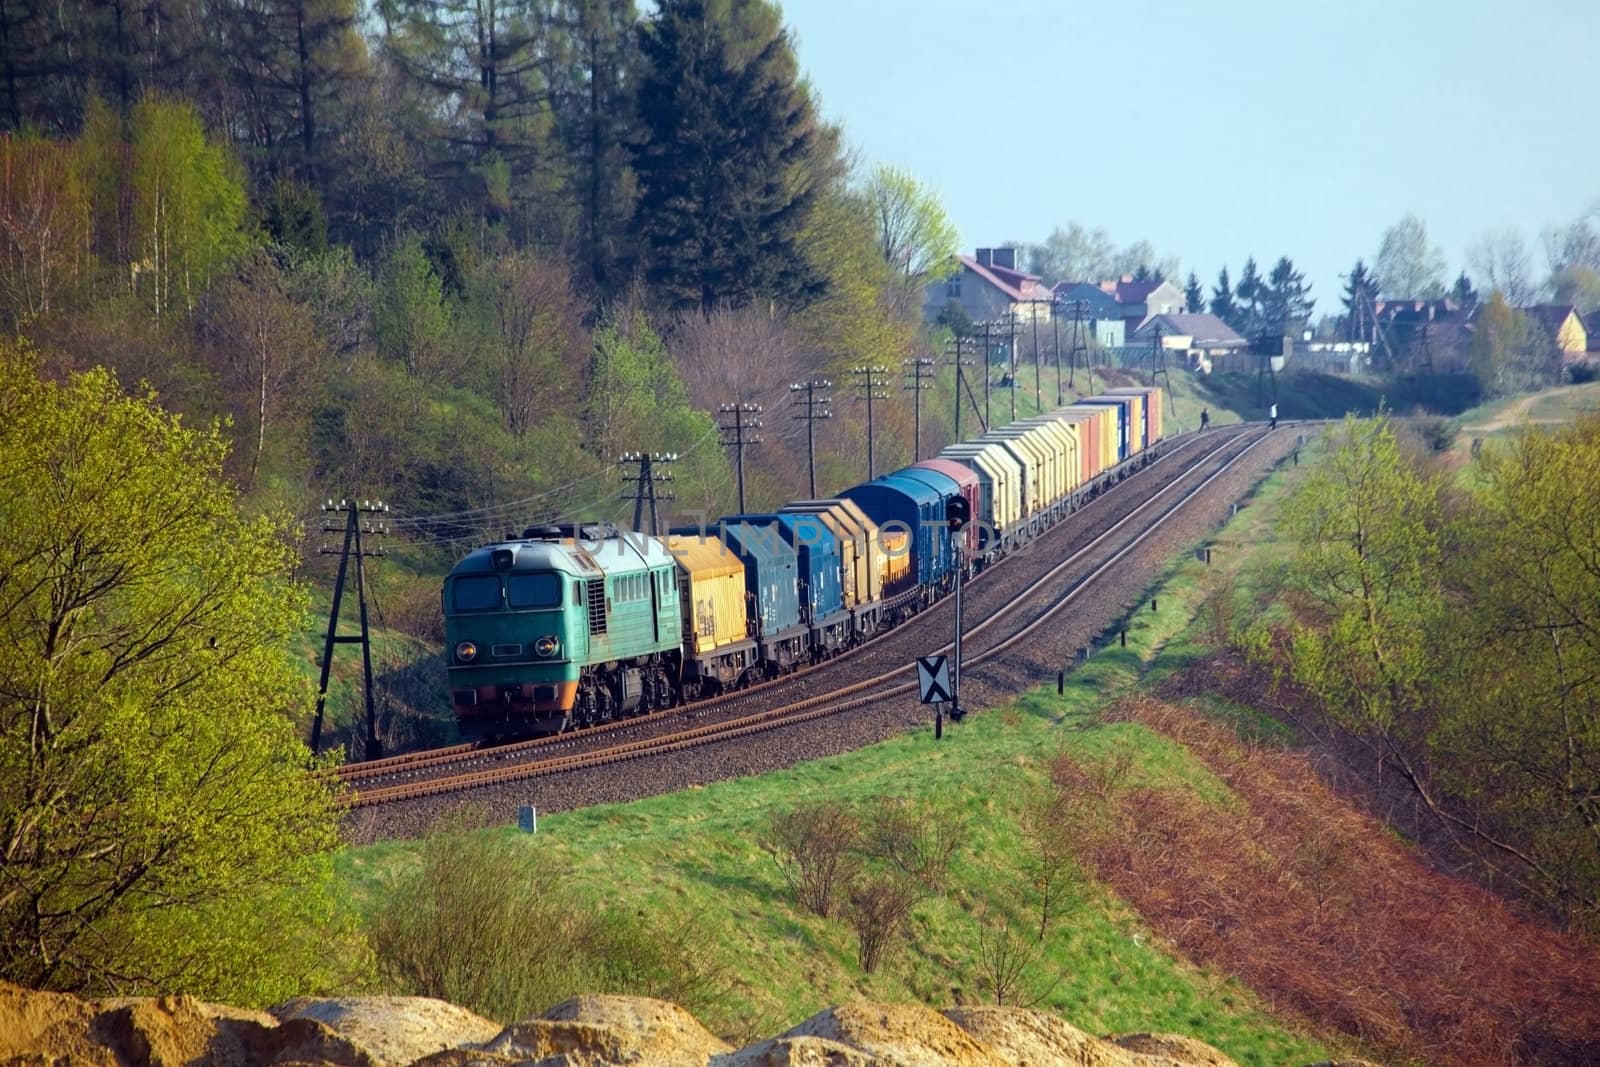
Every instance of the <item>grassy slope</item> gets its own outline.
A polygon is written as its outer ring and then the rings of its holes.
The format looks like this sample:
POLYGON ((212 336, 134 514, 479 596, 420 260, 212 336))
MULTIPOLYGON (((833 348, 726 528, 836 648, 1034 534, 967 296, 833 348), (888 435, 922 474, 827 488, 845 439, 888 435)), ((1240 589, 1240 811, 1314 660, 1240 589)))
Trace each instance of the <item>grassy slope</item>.
MULTIPOLYGON (((1099 723, 1097 711, 1151 669, 1160 675, 1181 664, 1195 648, 1173 645, 1190 624, 1203 595, 1202 567, 1191 559, 1178 565, 1159 595, 1160 612, 1143 611, 1130 623, 1128 648, 1107 647, 1071 676, 1063 697, 1050 685, 958 726, 937 746, 926 728, 872 748, 763 777, 726 782, 686 793, 544 818, 537 839, 502 830, 507 846, 553 849, 576 880, 612 907, 660 910, 694 923, 698 938, 736 979, 706 1023, 732 1034, 774 1033, 829 1004, 859 995, 940 1005, 983 998, 976 960, 977 914, 1018 911, 1025 851, 1017 822, 1029 800, 1044 790, 1048 761, 1060 751, 1092 763, 1114 752, 1132 757, 1131 784, 1189 783, 1215 803, 1228 803, 1228 790, 1180 746, 1135 723, 1099 723), (811 798, 828 797, 862 803, 884 796, 907 799, 939 818, 956 812, 968 823, 947 897, 923 904, 914 914, 912 935, 875 976, 863 975, 855 963, 855 936, 842 922, 821 920, 791 907, 774 866, 758 845, 768 812, 811 798)), ((1069 913, 1052 934, 1030 985, 1041 1006, 1091 1031, 1166 1030, 1188 1033, 1218 1046, 1244 1063, 1308 1062, 1328 1055, 1328 1049, 1290 1021, 1271 1018, 1248 989, 1175 959, 1135 915, 1102 887, 1086 881, 1069 913)), ((371 894, 389 865, 406 862, 409 845, 391 844, 350 852, 342 866, 357 896, 371 894)))

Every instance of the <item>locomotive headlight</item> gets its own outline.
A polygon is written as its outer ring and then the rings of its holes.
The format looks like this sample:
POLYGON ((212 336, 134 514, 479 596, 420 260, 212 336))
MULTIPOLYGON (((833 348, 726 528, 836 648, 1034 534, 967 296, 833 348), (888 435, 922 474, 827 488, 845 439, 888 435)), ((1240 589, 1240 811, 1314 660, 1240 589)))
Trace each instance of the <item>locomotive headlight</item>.
POLYGON ((469 662, 475 659, 478 653, 478 648, 474 642, 468 641, 463 641, 458 644, 455 650, 458 660, 465 662, 469 662))
POLYGON ((544 635, 536 640, 533 647, 536 655, 542 658, 548 658, 556 655, 560 647, 559 639, 554 635, 544 635))

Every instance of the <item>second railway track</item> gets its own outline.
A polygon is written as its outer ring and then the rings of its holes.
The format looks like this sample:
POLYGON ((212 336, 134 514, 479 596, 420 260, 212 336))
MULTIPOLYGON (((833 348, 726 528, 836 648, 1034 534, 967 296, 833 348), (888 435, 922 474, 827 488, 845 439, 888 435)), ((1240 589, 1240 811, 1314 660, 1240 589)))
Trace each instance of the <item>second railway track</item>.
MULTIPOLYGON (((845 658, 747 692, 570 735, 479 751, 464 746, 351 767, 344 774, 355 790, 352 807, 372 809, 544 777, 558 776, 740 739, 865 708, 909 693, 910 658, 944 644, 950 628, 948 600, 845 658)), ((1270 436, 1259 427, 1242 427, 1186 440, 1113 491, 1043 536, 1031 551, 1015 556, 969 585, 968 617, 983 620, 966 629, 964 667, 969 674, 1018 645, 1058 616, 1085 590, 1113 580, 1116 563, 1169 523, 1191 501, 1255 452, 1270 436)))

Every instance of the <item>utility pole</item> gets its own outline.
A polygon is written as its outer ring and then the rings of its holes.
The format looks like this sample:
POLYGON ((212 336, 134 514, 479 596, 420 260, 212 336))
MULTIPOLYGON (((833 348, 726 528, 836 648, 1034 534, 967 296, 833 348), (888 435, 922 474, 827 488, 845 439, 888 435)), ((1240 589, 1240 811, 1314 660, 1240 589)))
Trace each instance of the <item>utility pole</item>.
POLYGON ((990 338, 991 321, 987 320, 982 324, 983 332, 983 356, 982 361, 984 365, 984 414, 983 419, 986 429, 992 418, 990 407, 992 371, 992 349, 990 338))
POLYGON ((1259 352, 1257 397, 1256 406, 1260 407, 1263 403, 1263 387, 1266 379, 1270 377, 1272 385, 1272 402, 1276 404, 1278 395, 1275 370, 1272 364, 1272 343, 1275 339, 1281 354, 1283 339, 1280 335, 1276 338, 1260 338, 1257 343, 1259 352))
POLYGON ((1029 299, 1030 317, 1032 321, 1033 349, 1035 368, 1036 406, 1036 413, 1043 413, 1042 394, 1042 379, 1041 360, 1039 342, 1038 307, 1043 301, 1029 299))
POLYGON ((906 370, 907 381, 904 388, 914 393, 914 446, 913 463, 921 460, 920 441, 920 429, 921 393, 932 387, 932 379, 935 369, 935 361, 927 357, 916 357, 903 360, 906 370))
POLYGON ((1059 315, 1060 303, 1059 299, 1053 299, 1051 303, 1052 321, 1052 348, 1057 388, 1056 405, 1059 409, 1064 403, 1064 398, 1060 356, 1059 315))
POLYGON ((377 736, 370 649, 370 639, 363 559, 387 554, 379 545, 365 546, 362 534, 378 537, 388 533, 386 525, 362 519, 363 515, 388 513, 388 506, 380 502, 340 500, 336 505, 330 498, 322 507, 324 514, 344 514, 344 520, 323 519, 322 532, 344 531, 342 548, 319 546, 318 555, 338 554, 340 558, 325 639, 311 741, 313 756, 320 752, 320 740, 334 648, 336 644, 359 643, 362 647, 366 725, 365 760, 382 758, 382 746, 377 736), (353 555, 356 561, 356 586, 359 605, 360 635, 341 636, 337 632, 348 562, 353 555))
POLYGON ((806 421, 809 499, 817 499, 815 464, 814 426, 818 419, 832 419, 831 396, 816 396, 818 391, 832 389, 832 382, 828 380, 815 380, 802 383, 791 384, 790 389, 794 405, 802 410, 794 419, 806 421))
POLYGON ((867 420, 867 451, 868 481, 875 480, 874 441, 874 400, 888 400, 888 393, 883 390, 884 381, 890 370, 883 365, 864 365, 851 368, 849 373, 857 379, 857 387, 862 390, 861 397, 866 400, 867 420))
POLYGON ((1084 317, 1086 309, 1085 301, 1078 299, 1071 302, 1073 318, 1073 325, 1071 347, 1069 354, 1069 369, 1068 386, 1075 388, 1075 369, 1079 352, 1083 354, 1084 365, 1089 378, 1089 394, 1094 393, 1090 352, 1083 335, 1084 317))
POLYGON ((955 343, 952 361, 956 376, 954 395, 954 411, 953 428, 954 440, 959 443, 962 439, 961 428, 962 393, 965 387, 976 411, 976 400, 971 397, 970 386, 965 382, 964 367, 973 366, 973 361, 962 357, 962 347, 963 337, 957 333, 954 339, 955 343))
POLYGON ((1014 304, 1007 314, 1008 344, 1008 362, 1009 366, 1011 422, 1017 421, 1017 406, 1016 391, 1017 369, 1016 353, 1017 319, 1014 304))
POLYGON ((663 466, 678 461, 677 453, 622 453, 618 460, 618 465, 624 468, 622 477, 624 482, 634 484, 632 492, 623 494, 622 500, 634 502, 633 531, 642 532, 642 512, 648 501, 651 536, 659 534, 657 502, 670 502, 676 498, 672 493, 656 493, 656 482, 671 482, 673 477, 670 471, 657 471, 657 465, 663 466), (626 469, 635 465, 639 468, 636 473, 626 469))
POLYGON ((1162 332, 1159 326, 1154 329, 1154 345, 1151 356, 1151 388, 1158 386, 1158 378, 1165 381, 1167 394, 1168 411, 1173 417, 1174 423, 1177 424, 1175 397, 1172 389, 1167 352, 1162 343, 1162 332))
POLYGON ((719 414, 732 417, 732 425, 725 422, 721 425, 722 436, 721 443, 724 447, 732 447, 735 451, 739 513, 746 511, 745 496, 744 451, 746 446, 761 443, 761 436, 752 432, 762 428, 763 424, 759 417, 762 411, 762 405, 741 402, 719 406, 719 414))

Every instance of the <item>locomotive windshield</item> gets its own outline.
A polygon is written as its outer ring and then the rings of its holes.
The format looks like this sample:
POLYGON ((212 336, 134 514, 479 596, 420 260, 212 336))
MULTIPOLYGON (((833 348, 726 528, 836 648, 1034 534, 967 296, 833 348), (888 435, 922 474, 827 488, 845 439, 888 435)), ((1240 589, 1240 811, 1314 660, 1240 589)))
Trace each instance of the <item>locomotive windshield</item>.
POLYGON ((562 600, 562 577, 555 573, 548 572, 529 574, 515 574, 508 576, 506 584, 509 607, 519 609, 560 607, 562 600))
POLYGON ((454 609, 464 611, 498 610, 502 605, 501 579, 496 575, 484 576, 458 577, 452 583, 452 594, 454 609))

